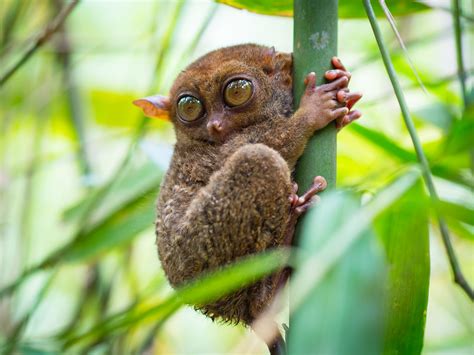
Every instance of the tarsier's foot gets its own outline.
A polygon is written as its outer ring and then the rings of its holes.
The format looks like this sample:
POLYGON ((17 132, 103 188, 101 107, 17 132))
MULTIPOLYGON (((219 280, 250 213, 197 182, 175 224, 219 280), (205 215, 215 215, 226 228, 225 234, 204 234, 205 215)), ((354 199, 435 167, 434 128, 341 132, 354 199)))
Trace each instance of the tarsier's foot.
POLYGON ((298 185, 295 183, 293 186, 293 191, 289 197, 290 205, 290 219, 288 223, 285 237, 283 245, 291 245, 293 239, 296 223, 299 217, 308 210, 310 206, 319 201, 319 196, 316 194, 322 191, 327 187, 327 183, 325 179, 321 176, 315 177, 311 186, 303 195, 299 196, 297 195, 298 185))
MULTIPOLYGON (((313 182, 309 189, 301 196, 297 196, 298 185, 294 183, 292 192, 289 198, 290 204, 290 219, 287 226, 285 238, 283 242, 283 246, 291 246, 294 236, 296 223, 299 217, 309 209, 314 204, 319 201, 319 196, 316 195, 327 187, 327 181, 321 176, 316 176, 313 180, 313 182)), ((284 287, 292 271, 290 267, 286 267, 279 273, 275 277, 277 288, 278 290, 284 287)))
POLYGON ((313 204, 319 200, 319 196, 317 196, 317 193, 323 191, 327 186, 327 182, 322 176, 318 176, 314 178, 312 185, 304 194, 300 196, 297 195, 298 186, 295 182, 293 186, 293 191, 289 198, 291 203, 291 211, 292 215, 296 215, 298 217, 304 213, 313 204))

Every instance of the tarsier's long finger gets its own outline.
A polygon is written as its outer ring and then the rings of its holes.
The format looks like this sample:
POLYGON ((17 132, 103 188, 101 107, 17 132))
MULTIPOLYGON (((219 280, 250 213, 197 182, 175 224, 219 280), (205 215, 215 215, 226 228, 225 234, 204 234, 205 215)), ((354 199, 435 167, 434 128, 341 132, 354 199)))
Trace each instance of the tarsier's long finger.
POLYGON ((339 108, 332 110, 331 114, 332 118, 337 120, 337 119, 345 116, 348 115, 349 111, 350 110, 346 107, 341 107, 343 108, 339 108))
POLYGON ((340 59, 335 56, 333 56, 331 61, 333 66, 335 69, 339 69, 344 71, 348 71, 342 63, 340 59))
POLYGON ((362 113, 358 110, 352 110, 354 111, 350 111, 344 118, 343 124, 344 122, 346 125, 356 120, 362 116, 362 113))
POLYGON ((347 87, 348 82, 348 78, 345 76, 343 76, 339 78, 338 79, 326 84, 321 85, 320 87, 326 92, 333 91, 337 89, 342 89, 346 87, 347 87))
POLYGON ((339 118, 336 122, 336 128, 339 129, 340 129, 346 126, 356 120, 362 116, 362 113, 358 110, 355 110, 351 111, 346 115, 340 119, 339 118))
POLYGON ((338 102, 341 103, 345 103, 347 108, 351 109, 362 97, 363 96, 361 93, 357 92, 352 93, 345 90, 339 90, 336 96, 338 102))
POLYGON ((344 76, 348 78, 348 81, 350 81, 351 75, 351 73, 343 70, 337 69, 332 69, 334 70, 330 70, 326 71, 325 76, 325 78, 329 80, 333 80, 337 78, 342 77, 344 76))
POLYGON ((316 75, 314 72, 310 72, 306 77, 304 81, 304 83, 306 86, 306 91, 314 91, 314 90, 316 86, 316 75))

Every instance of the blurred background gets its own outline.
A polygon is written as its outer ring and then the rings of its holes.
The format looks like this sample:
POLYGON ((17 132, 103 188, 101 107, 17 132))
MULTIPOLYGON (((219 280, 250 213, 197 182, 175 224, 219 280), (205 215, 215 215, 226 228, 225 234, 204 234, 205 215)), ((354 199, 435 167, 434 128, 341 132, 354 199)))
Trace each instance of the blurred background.
MULTIPOLYGON (((278 51, 292 52, 293 18, 260 15, 203 0, 174 1, 152 0, 143 1, 83 0, 72 10, 63 27, 0 87, 0 285, 6 285, 35 269, 12 294, 0 300, 0 342, 14 341, 19 352, 56 352, 62 339, 79 334, 108 317, 146 298, 160 300, 172 292, 160 267, 154 243, 154 201, 172 152, 174 136, 170 123, 146 119, 131 103, 134 99, 157 93, 166 94, 175 76, 189 63, 211 50, 232 44, 252 42, 276 47, 278 51)), ((474 208, 473 184, 468 151, 441 149, 449 142, 464 109, 457 73, 454 36, 449 1, 436 1, 432 10, 397 18, 398 28, 426 90, 421 88, 387 22, 380 20, 420 136, 431 163, 446 173, 435 178, 442 199, 465 208, 465 219, 451 221, 450 225, 459 259, 468 280, 474 284, 474 254, 472 212, 474 208)), ((364 19, 342 20, 339 25, 339 56, 352 73, 351 90, 365 93, 357 108, 364 113, 362 120, 338 133, 338 184, 370 195, 386 183, 391 176, 412 161, 413 149, 368 22, 364 19)), ((189 307, 184 307, 157 328, 152 324, 131 328, 117 339, 87 344, 85 352, 106 353, 119 346, 123 352, 174 353, 221 353, 238 348, 256 354, 266 354, 266 347, 247 329, 214 323, 189 307)), ((474 354, 474 307, 451 279, 451 274, 437 228, 431 230, 431 276, 424 354, 474 354)), ((68 2, 43 0, 2 0, 0 6, 1 38, 0 73, 6 73, 32 45, 32 41, 68 2)), ((471 86, 474 66, 472 53, 473 19, 465 17, 465 62, 471 86)), ((473 10, 473 2, 466 1, 465 8, 473 10)))

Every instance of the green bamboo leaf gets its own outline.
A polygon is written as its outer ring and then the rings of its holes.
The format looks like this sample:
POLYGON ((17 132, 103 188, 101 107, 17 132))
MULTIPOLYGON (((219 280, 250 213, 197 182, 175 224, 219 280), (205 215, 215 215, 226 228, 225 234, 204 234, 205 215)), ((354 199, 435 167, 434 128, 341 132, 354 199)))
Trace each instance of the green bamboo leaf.
POLYGON ((387 153, 391 156, 396 158, 404 162, 416 162, 416 154, 412 151, 409 150, 402 147, 395 141, 390 138, 384 134, 380 132, 359 124, 355 123, 349 126, 348 129, 353 132, 367 140, 379 148, 387 153))
POLYGON ((450 131, 446 138, 446 154, 454 155, 471 150, 473 145, 474 139, 474 113, 470 117, 466 110, 466 112, 462 120, 456 120, 454 121, 450 131))
MULTIPOLYGON (((239 9, 243 9, 260 14, 282 16, 293 16, 293 0, 280 0, 276 1, 270 0, 216 0, 216 1, 239 9)), ((387 0, 386 2, 394 16, 406 15, 425 10, 430 8, 428 5, 422 4, 415 1, 403 0, 387 0)), ((365 13, 363 7, 357 1, 345 0, 339 0, 339 18, 365 18, 365 13)), ((384 16, 382 9, 377 6, 376 11, 377 16, 384 16)))
MULTIPOLYGON (((390 157, 398 159, 401 162, 411 164, 417 162, 417 158, 415 152, 407 149, 401 146, 394 140, 380 132, 356 123, 350 125, 347 129, 365 139, 387 153, 390 157)), ((452 159, 446 162, 444 161, 437 161, 430 166, 432 173, 437 176, 450 181, 470 187, 473 186, 473 181, 459 172, 459 167, 452 159)), ((444 144, 444 138, 437 144, 440 146, 444 144)))
MULTIPOLYGON (((119 185, 120 191, 123 191, 123 195, 115 194, 120 200, 120 204, 116 201, 103 210, 90 226, 80 233, 69 243, 53 252, 45 260, 26 270, 15 280, 0 290, 0 298, 7 294, 12 292, 30 276, 40 270, 52 267, 62 262, 84 262, 96 257, 112 248, 123 246, 133 240, 140 232, 152 227, 155 216, 155 201, 163 173, 156 165, 152 164, 137 170, 137 174, 132 174, 123 180, 123 186, 119 185), (128 187, 131 193, 121 190, 128 187), (139 173, 147 173, 141 177, 139 173)), ((80 218, 84 212, 90 197, 77 205, 76 210, 71 210, 67 213, 68 219, 80 218)))
MULTIPOLYGON (((382 251, 370 227, 366 226, 357 240, 330 271, 325 276, 292 316, 289 343, 290 354, 378 354, 382 347, 384 300, 384 291, 385 263, 382 251)), ((347 193, 334 193, 330 195, 325 195, 321 204, 311 215, 311 225, 317 228, 318 233, 313 233, 314 229, 307 225, 300 245, 304 251, 310 253, 317 251, 328 238, 338 239, 337 231, 340 225, 350 221, 350 217, 359 210, 359 199, 347 193)))
POLYGON ((456 120, 456 118, 453 113, 452 107, 442 102, 435 102, 425 106, 413 112, 414 118, 423 120, 443 130, 444 133, 448 133, 452 125, 456 120))
POLYGON ((199 279, 179 289, 166 299, 152 302, 146 300, 136 306, 114 315, 77 337, 67 339, 64 348, 68 348, 78 343, 93 343, 105 335, 111 335, 138 325, 163 322, 184 304, 200 304, 213 301, 244 286, 248 285, 284 266, 287 262, 289 255, 289 250, 274 250, 244 258, 218 271, 205 275, 199 279))
POLYGON ((310 255, 298 260, 298 266, 291 283, 290 307, 292 328, 289 334, 289 345, 290 353, 345 353, 350 354, 359 353, 368 354, 381 349, 382 344, 372 340, 382 338, 375 335, 384 330, 380 321, 384 317, 376 317, 383 312, 385 283, 383 281, 384 263, 380 259, 380 249, 376 245, 377 238, 371 238, 370 228, 373 220, 397 202, 420 178, 419 172, 410 171, 380 191, 373 199, 361 208, 356 208, 353 196, 346 194, 339 198, 337 193, 326 194, 317 208, 310 211, 310 215, 304 226, 306 231, 301 242, 311 251, 310 255), (293 318, 304 320, 305 314, 312 314, 318 318, 322 315, 329 317, 317 322, 312 318, 295 324, 293 318), (328 335, 324 330, 328 322, 338 330, 328 335), (364 296, 374 302, 371 308, 365 301, 364 296), (352 261, 354 257, 356 262, 345 264, 347 255, 352 261), (358 282, 353 283, 348 277, 349 272, 358 282), (351 288, 350 293, 346 292, 346 282, 351 288), (301 340, 301 333, 307 334, 305 338, 301 340), (330 298, 337 298, 338 302, 332 302, 330 298), (331 319, 329 315, 337 315, 336 319, 331 319), (326 291, 326 287, 330 287, 332 292, 326 291), (332 296, 325 299, 324 294, 332 296), (352 348, 344 346, 347 342, 352 348), (358 309, 364 305, 364 311, 358 309), (364 262, 363 256, 369 259, 364 262))
POLYGON ((458 204, 453 202, 443 201, 439 201, 437 207, 441 214, 447 217, 449 217, 464 223, 474 226, 474 210, 472 207, 458 204))
POLYGON ((152 228, 155 215, 155 210, 154 203, 157 191, 155 186, 152 189, 111 215, 93 228, 83 235, 79 235, 73 242, 60 250, 50 262, 54 263, 58 261, 71 262, 82 262, 98 256, 112 248, 122 246, 128 243, 138 234, 148 228, 152 228))
MULTIPOLYGON (((153 189, 157 191, 164 173, 162 168, 151 161, 147 160, 143 165, 128 172, 119 178, 111 189, 110 192, 96 209, 91 220, 91 225, 96 225, 101 223, 105 220, 131 202, 153 189)), ((80 221, 82 217, 86 212, 89 206, 95 198, 93 194, 88 194, 85 198, 66 210, 63 215, 63 219, 68 222, 73 222, 80 221)))
POLYGON ((455 219, 449 218, 447 218, 447 222, 450 230, 458 237, 472 242, 474 241, 474 232, 472 227, 470 228, 464 224, 455 219))
POLYGON ((428 297, 430 269, 428 217, 429 208, 427 198, 420 180, 398 201, 388 210, 376 220, 375 227, 377 232, 384 244, 389 265, 388 278, 388 296, 383 354, 420 354, 423 343, 428 297))

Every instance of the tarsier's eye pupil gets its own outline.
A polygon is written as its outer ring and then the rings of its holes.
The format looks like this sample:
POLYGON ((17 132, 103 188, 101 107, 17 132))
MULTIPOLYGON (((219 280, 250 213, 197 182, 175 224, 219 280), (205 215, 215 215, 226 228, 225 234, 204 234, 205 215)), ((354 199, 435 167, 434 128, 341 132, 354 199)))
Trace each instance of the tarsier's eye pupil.
POLYGON ((226 87, 224 91, 224 99, 227 105, 232 107, 244 104, 249 100, 252 95, 253 91, 253 87, 252 83, 248 80, 244 79, 238 79, 230 82, 226 87))
POLYGON ((186 121, 194 121, 202 117, 204 113, 204 109, 202 104, 200 100, 191 95, 187 95, 180 98, 178 102, 178 113, 181 118, 186 121))

